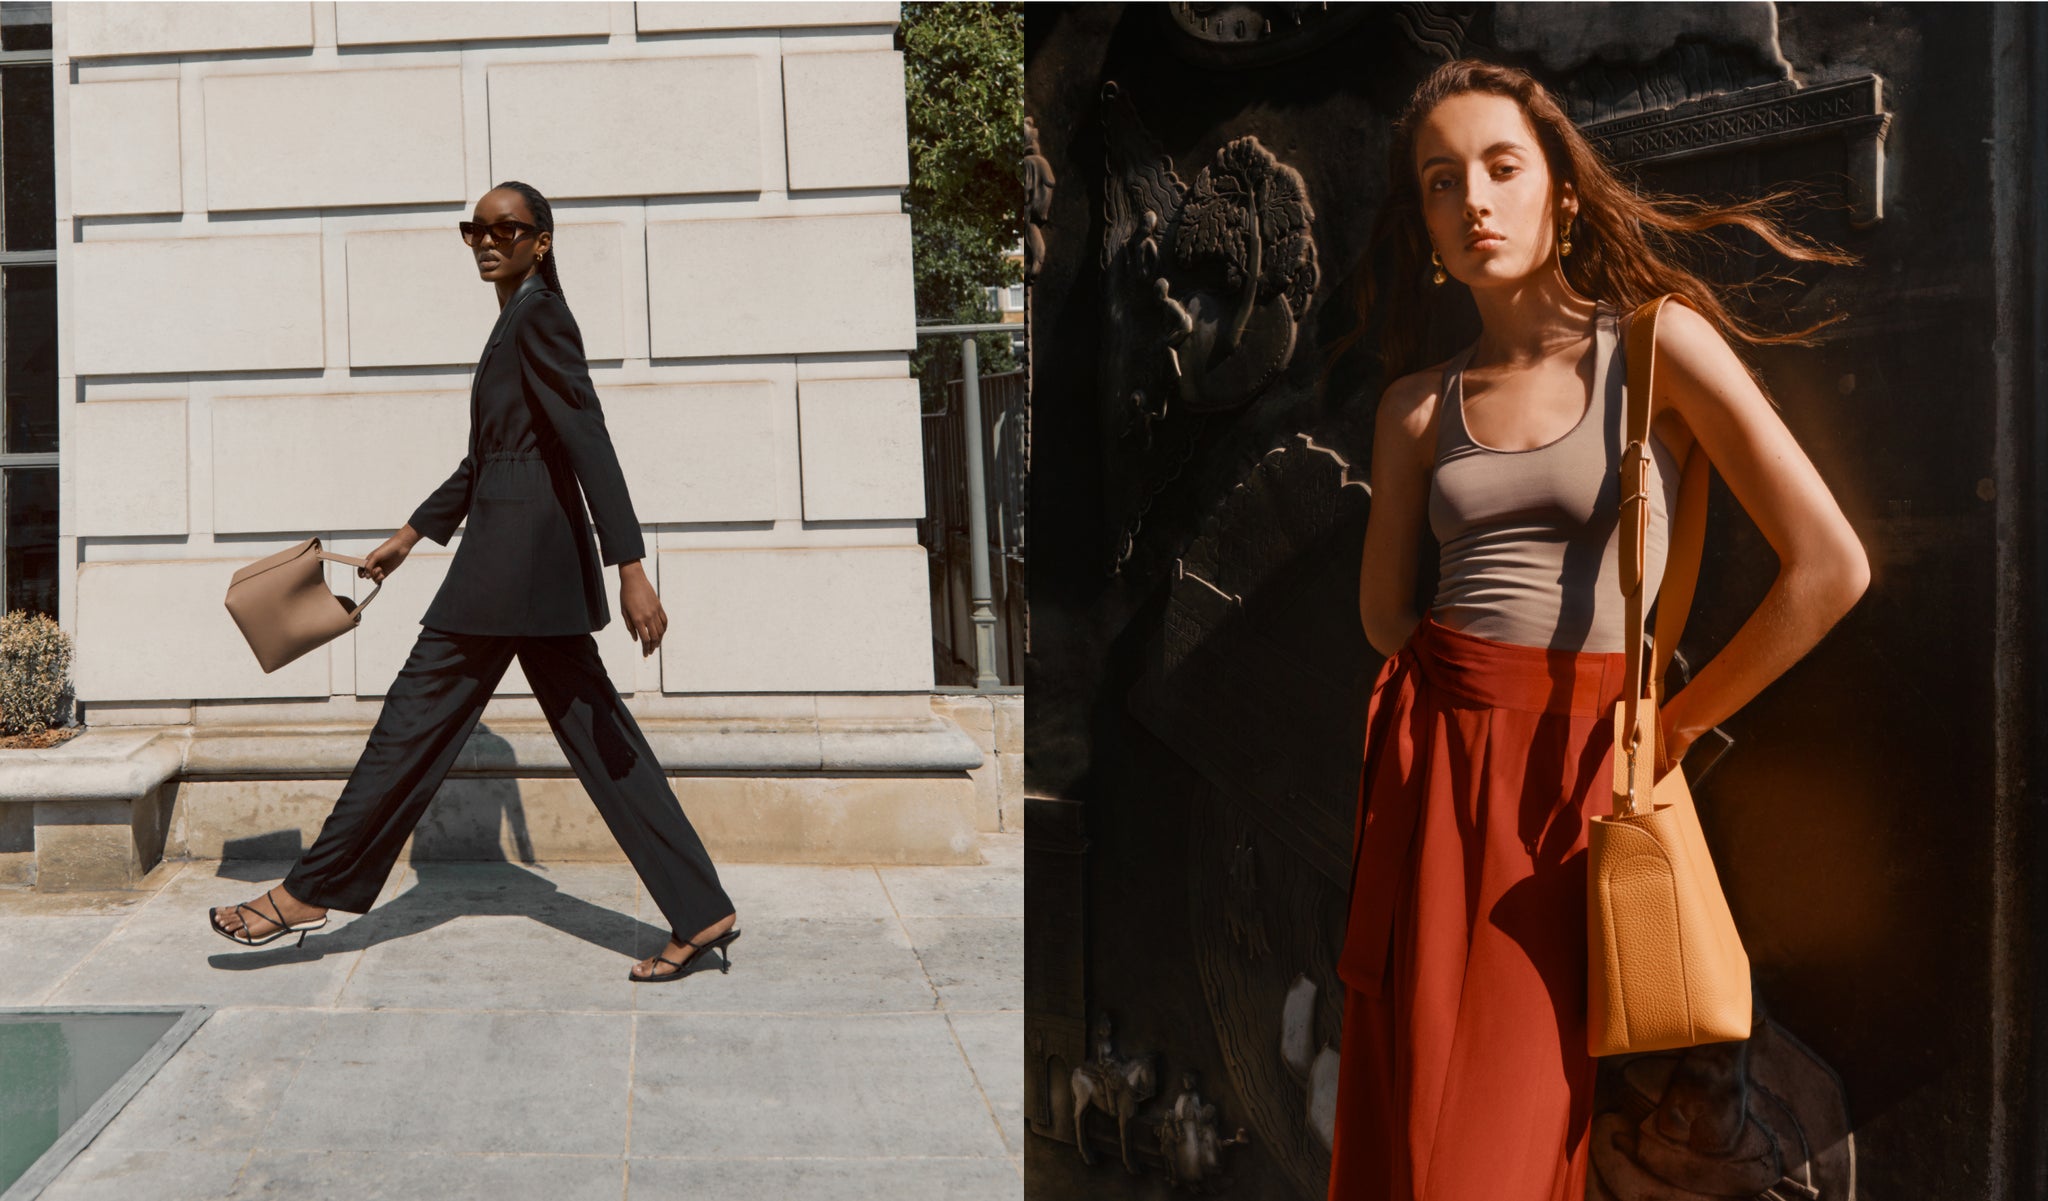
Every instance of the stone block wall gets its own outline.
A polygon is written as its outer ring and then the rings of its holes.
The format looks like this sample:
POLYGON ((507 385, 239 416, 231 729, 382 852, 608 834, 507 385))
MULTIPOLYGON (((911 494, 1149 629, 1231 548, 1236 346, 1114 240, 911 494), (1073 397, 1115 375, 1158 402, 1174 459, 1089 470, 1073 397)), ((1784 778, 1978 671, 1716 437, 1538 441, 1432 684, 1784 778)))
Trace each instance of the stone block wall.
POLYGON ((1023 828, 1023 763, 1026 697, 1020 692, 982 694, 946 691, 932 696, 933 711, 951 721, 969 736, 984 753, 983 765, 969 772, 975 786, 975 829, 986 832, 1021 832, 1023 828))
MULTIPOLYGON (((894 4, 522 3, 60 3, 54 12, 62 425, 62 622, 76 637, 78 694, 90 722, 185 722, 210 703, 319 716, 322 702, 375 701, 396 673, 453 550, 422 541, 356 631, 272 674, 261 673, 221 603, 233 569, 317 533, 330 549, 359 556, 382 542, 463 457, 470 372, 497 308, 454 228, 484 191, 507 177, 531 182, 555 202, 563 291, 581 327, 671 625, 659 654, 643 660, 618 616, 597 635, 616 682, 641 710, 704 695, 926 692, 932 684, 916 392, 906 372, 913 327, 902 58, 893 48, 894 4)), ((352 567, 328 565, 336 592, 367 596, 352 567)), ((528 693, 516 663, 499 694, 528 693)))

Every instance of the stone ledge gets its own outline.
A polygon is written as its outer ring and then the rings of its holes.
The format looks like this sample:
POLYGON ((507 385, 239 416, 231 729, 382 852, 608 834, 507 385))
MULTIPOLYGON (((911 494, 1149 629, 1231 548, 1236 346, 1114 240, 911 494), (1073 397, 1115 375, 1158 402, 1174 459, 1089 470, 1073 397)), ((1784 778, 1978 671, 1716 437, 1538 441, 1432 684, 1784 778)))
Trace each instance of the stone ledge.
POLYGON ((153 789, 177 773, 183 758, 182 738, 177 731, 122 729, 102 733, 88 730, 53 748, 0 750, 0 801, 66 800, 71 801, 128 801, 153 789))
MULTIPOLYGON (((975 781, 989 757, 963 730, 935 713, 918 717, 641 719, 641 727, 679 793, 707 809, 706 842, 749 860, 807 862, 961 862, 972 853, 975 781)), ((231 818, 200 836, 189 804, 178 804, 177 834, 171 834, 173 804, 209 785, 342 781, 353 771, 373 726, 352 722, 91 729, 52 749, 0 751, 0 882, 34 884, 39 890, 130 888, 165 854, 192 854, 195 842, 213 854, 239 830, 254 829, 231 818)), ((449 773, 452 792, 507 780, 576 788, 572 770, 544 719, 506 719, 479 726, 449 773)), ((590 832, 577 832, 549 848, 572 857, 607 854, 590 832)), ((442 843, 459 858, 496 838, 479 829, 442 843)), ((325 806, 316 800, 314 810, 292 812, 282 827, 317 825, 325 806)))
MULTIPOLYGON (((970 771, 983 766, 983 752, 959 728, 935 715, 921 720, 871 721, 795 718, 771 720, 643 719, 639 723, 665 770, 674 773, 820 773, 865 772, 917 773, 970 771)), ((278 726, 209 727, 176 734, 187 743, 179 775, 187 779, 346 777, 353 769, 370 734, 370 725, 321 723, 278 726)), ((572 774, 568 763, 545 720, 509 719, 480 725, 456 760, 450 776, 572 774)))

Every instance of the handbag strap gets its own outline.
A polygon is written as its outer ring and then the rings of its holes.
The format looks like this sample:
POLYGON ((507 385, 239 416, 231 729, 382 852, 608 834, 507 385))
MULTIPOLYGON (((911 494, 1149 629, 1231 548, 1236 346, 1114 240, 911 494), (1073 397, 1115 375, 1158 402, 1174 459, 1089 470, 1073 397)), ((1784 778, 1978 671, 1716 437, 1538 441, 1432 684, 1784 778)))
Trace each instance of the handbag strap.
MULTIPOLYGON (((362 557, 348 556, 316 547, 316 557, 340 562, 360 568, 367 567, 367 559, 362 557)), ((381 589, 383 581, 378 581, 369 596, 355 606, 352 612, 359 616, 375 598, 381 589)))
MULTIPOLYGON (((1654 298, 1635 309, 1627 336, 1627 415, 1620 469, 1622 518, 1633 535, 1621 541, 1618 577, 1625 599, 1626 629, 1632 632, 1625 640, 1626 678, 1624 725, 1629 744, 1623 750, 1629 757, 1629 805, 1633 810, 1636 757, 1640 751, 1639 703, 1643 696, 1644 582, 1650 514, 1649 472, 1651 461, 1649 442, 1657 318, 1667 300, 1691 303, 1671 292, 1654 298)), ((1656 627, 1651 640, 1650 684, 1652 704, 1662 708, 1664 674, 1688 617, 1700 565, 1711 463, 1695 437, 1684 464, 1676 512, 1669 515, 1667 554, 1656 627)), ((1662 730, 1652 729, 1652 754, 1662 730)))

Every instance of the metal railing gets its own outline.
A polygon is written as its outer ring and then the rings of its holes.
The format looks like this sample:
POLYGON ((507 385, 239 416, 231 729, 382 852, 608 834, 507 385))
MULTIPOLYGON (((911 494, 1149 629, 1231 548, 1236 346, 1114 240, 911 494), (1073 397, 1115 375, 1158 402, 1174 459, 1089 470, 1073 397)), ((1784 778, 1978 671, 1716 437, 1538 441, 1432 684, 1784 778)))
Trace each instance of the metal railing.
POLYGON ((1025 514, 1029 448, 1028 404, 1022 371, 981 377, 974 333, 1015 331, 1013 326, 992 324, 924 327, 919 335, 961 335, 961 377, 948 382, 946 411, 923 416, 926 515, 919 523, 919 536, 929 555, 936 678, 942 683, 970 681, 981 690, 1022 685, 1026 636, 1025 577, 1025 514))

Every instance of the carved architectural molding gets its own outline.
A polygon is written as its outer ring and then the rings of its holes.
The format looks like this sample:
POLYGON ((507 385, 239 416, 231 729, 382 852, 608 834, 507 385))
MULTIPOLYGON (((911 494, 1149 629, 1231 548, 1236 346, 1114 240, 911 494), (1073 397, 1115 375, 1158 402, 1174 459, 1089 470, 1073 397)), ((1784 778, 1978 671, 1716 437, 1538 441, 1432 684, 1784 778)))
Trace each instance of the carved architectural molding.
POLYGON ((1360 4, 1245 2, 1203 3, 1175 2, 1157 6, 1169 30, 1169 43, 1181 57, 1205 67, 1231 69, 1261 66, 1319 49, 1332 36, 1361 22, 1373 6, 1360 4))
POLYGON ((1652 112, 1621 117, 1582 126, 1582 131, 1611 161, 1634 163, 1669 162, 1815 138, 1841 137, 1849 142, 1851 223, 1860 229, 1882 220, 1884 143, 1891 117, 1883 105, 1882 79, 1874 74, 1802 89, 1790 82, 1773 83, 1652 112))

